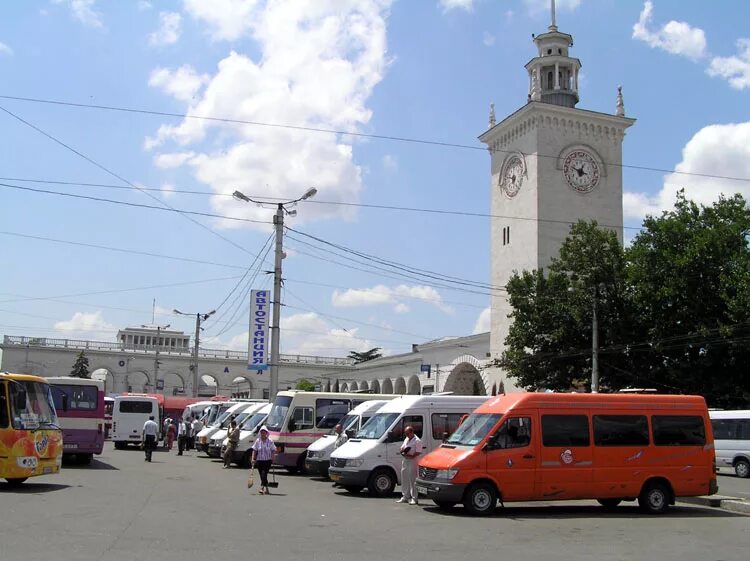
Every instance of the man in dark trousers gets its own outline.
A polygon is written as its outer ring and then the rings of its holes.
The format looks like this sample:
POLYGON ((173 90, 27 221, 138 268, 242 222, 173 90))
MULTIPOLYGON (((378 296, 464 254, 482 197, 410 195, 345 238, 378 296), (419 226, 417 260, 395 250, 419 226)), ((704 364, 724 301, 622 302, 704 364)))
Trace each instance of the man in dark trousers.
POLYGON ((145 454, 145 461, 150 462, 152 461, 152 453, 155 448, 156 450, 159 430, 158 424, 154 420, 154 416, 150 416, 148 420, 145 423, 142 432, 145 454))
POLYGON ((188 424, 184 419, 180 419, 178 423, 178 430, 177 434, 178 442, 178 455, 183 455, 183 452, 186 450, 188 442, 188 424))

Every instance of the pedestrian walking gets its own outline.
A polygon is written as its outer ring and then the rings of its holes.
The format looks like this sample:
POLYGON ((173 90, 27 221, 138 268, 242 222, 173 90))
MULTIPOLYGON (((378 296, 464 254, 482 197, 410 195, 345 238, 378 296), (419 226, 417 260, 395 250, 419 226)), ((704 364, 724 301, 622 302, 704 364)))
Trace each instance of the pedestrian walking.
POLYGON ((197 415, 193 419, 192 423, 191 440, 191 448, 195 448, 196 437, 203 428, 203 423, 199 419, 197 415))
POLYGON ((177 431, 177 428, 175 423, 171 418, 166 431, 166 440, 167 450, 170 451, 172 450, 177 431))
POLYGON ((169 450, 168 441, 168 433, 169 427, 172 421, 170 417, 166 417, 162 424, 162 428, 161 432, 163 439, 163 444, 165 449, 169 450))
MULTIPOLYGON (((336 438, 334 442, 334 450, 336 449, 348 441, 348 437, 344 431, 341 424, 337 424, 334 428, 334 434, 336 438)), ((339 483, 335 482, 331 485, 334 487, 339 487, 339 483)))
POLYGON ((148 420, 144 424, 142 431, 142 439, 144 444, 145 456, 145 461, 150 462, 152 461, 152 452, 157 446, 159 430, 159 426, 154 420, 154 416, 150 416, 148 420))
POLYGON ((416 481, 418 466, 418 457, 422 452, 423 448, 421 440, 414 432, 413 427, 407 426, 404 431, 405 438, 400 448, 400 453, 402 456, 401 483, 402 491, 402 497, 396 502, 414 505, 418 504, 418 494, 416 490, 416 481))
POLYGON ((192 442, 191 439, 193 434, 192 427, 191 419, 184 419, 186 427, 185 426, 186 436, 185 449, 190 451, 193 447, 191 446, 192 442))
POLYGON ((240 431, 236 421, 232 420, 227 433, 228 441, 223 457, 224 469, 230 468, 231 460, 239 442, 240 436, 240 431))
POLYGON ((178 453, 177 455, 181 456, 185 450, 187 445, 188 432, 187 431, 187 422, 183 419, 179 419, 177 429, 178 449, 178 453))
POLYGON ((276 446, 269 437, 269 429, 264 425, 259 432, 259 436, 255 441, 252 447, 252 451, 251 470, 257 467, 258 472, 261 479, 261 485, 259 490, 259 494, 269 494, 268 487, 268 474, 270 470, 276 454, 276 446))

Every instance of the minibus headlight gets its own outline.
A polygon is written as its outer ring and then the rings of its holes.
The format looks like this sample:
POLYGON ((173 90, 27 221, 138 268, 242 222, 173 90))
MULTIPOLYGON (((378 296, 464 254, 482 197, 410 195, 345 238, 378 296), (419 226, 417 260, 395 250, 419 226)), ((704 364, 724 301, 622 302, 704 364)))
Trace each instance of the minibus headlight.
POLYGON ((307 454, 307 458, 314 458, 316 454, 316 452, 314 451, 309 451, 308 449, 307 454))
POLYGON ((447 469, 443 470, 438 470, 434 479, 451 480, 456 476, 459 471, 458 469, 447 469))
POLYGON ((364 460, 365 459, 347 459, 346 462, 346 467, 359 467, 363 464, 364 460))

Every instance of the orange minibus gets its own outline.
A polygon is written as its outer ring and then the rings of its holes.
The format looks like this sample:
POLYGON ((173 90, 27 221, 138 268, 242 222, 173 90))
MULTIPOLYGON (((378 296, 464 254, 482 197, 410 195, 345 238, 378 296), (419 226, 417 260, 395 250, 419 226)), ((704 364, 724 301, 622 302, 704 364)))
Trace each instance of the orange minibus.
POLYGON ((498 502, 596 499, 605 508, 615 508, 620 502, 637 500, 643 511, 662 514, 677 497, 715 494, 717 490, 712 430, 705 401, 701 396, 659 395, 519 393, 492 398, 475 410, 441 446, 425 456, 420 463, 416 489, 443 509, 461 503, 472 515, 492 514, 498 502))

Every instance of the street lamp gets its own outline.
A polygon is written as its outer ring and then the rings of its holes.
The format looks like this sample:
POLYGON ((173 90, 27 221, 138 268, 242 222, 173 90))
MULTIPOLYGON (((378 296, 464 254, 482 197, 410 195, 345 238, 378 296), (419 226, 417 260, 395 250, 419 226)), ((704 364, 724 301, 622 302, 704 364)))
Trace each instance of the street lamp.
POLYGON ((177 309, 173 309, 173 313, 177 315, 190 316, 195 315, 196 319, 196 327, 193 352, 193 358, 191 367, 193 376, 193 397, 198 397, 198 385, 199 381, 198 368, 198 354, 201 328, 200 326, 201 322, 207 319, 217 311, 213 310, 207 313, 195 313, 197 314, 183 313, 177 309))
MULTIPOLYGON (((164 326, 157 325, 156 327, 157 333, 155 347, 154 372, 154 392, 156 392, 158 387, 158 372, 160 363, 159 360, 159 354, 161 343, 160 333, 162 329, 166 330, 171 326, 168 324, 164 326)), ((141 325, 142 328, 153 327, 150 325, 141 325)))
POLYGON ((273 401, 278 391, 278 384, 280 353, 280 328, 279 330, 281 289, 282 278, 281 274, 283 254, 283 225, 284 215, 295 216, 297 211, 285 209, 285 205, 292 205, 310 198, 316 195, 318 190, 314 187, 310 187, 301 197, 293 200, 277 203, 269 201, 256 200, 236 190, 233 194, 234 198, 240 201, 254 203, 260 205, 276 205, 276 211, 273 221, 275 228, 275 250, 274 283, 271 335, 270 379, 269 400, 273 401))

